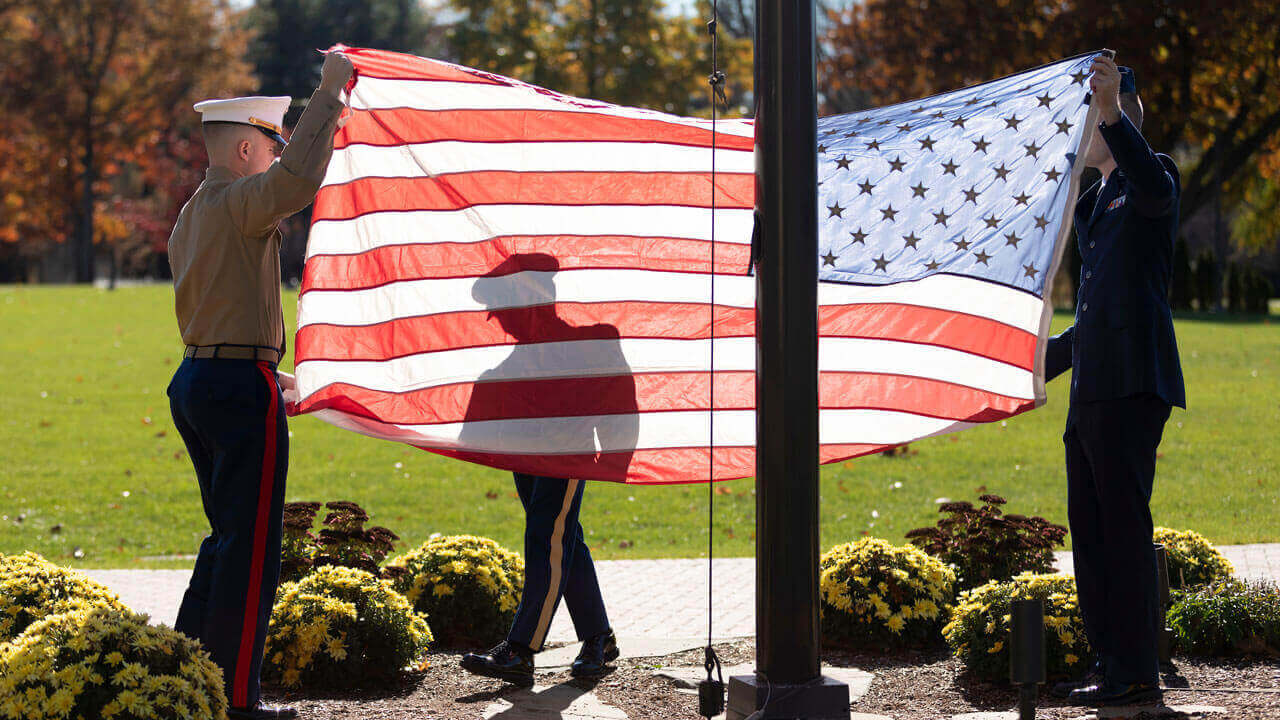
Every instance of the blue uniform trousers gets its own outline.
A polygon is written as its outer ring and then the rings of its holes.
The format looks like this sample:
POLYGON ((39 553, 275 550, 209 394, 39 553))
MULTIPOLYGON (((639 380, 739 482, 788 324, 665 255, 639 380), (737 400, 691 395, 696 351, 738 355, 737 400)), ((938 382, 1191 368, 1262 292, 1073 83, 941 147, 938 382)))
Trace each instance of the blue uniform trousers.
POLYGON ((609 624, 590 551, 584 541, 579 515, 584 485, 583 481, 534 476, 515 473, 515 485, 526 514, 525 547, 525 580, 522 598, 508 636, 508 641, 528 647, 536 652, 542 649, 553 617, 562 596, 569 612, 578 638, 584 640, 609 630, 609 624))
POLYGON ((283 403, 274 364, 249 360, 185 359, 176 372, 168 390, 175 425, 185 442, 196 471, 203 507, 212 531, 201 544, 192 576, 174 627, 203 644, 224 673, 226 694, 233 708, 252 708, 259 702, 259 679, 265 636, 279 578, 283 507, 288 459, 288 433, 283 403))
POLYGON ((1149 505, 1153 488, 1157 449, 1171 406, 1154 394, 1142 394, 1114 400, 1073 404, 1064 438, 1068 479, 1068 509, 1077 589, 1088 641, 1102 660, 1105 677, 1119 683, 1158 683, 1157 634, 1160 628, 1156 557, 1153 545, 1153 525, 1149 505))

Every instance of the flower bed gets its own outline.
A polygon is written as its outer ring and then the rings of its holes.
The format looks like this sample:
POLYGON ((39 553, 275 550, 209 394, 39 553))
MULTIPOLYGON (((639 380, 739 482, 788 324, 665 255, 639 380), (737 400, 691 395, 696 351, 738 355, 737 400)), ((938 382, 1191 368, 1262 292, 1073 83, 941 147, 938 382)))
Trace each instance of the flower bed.
POLYGON ((314 571, 301 580, 281 586, 268 628, 263 665, 263 678, 290 687, 349 687, 366 681, 388 679, 424 656, 433 637, 424 617, 413 610, 409 602, 392 588, 391 584, 365 571, 328 565, 314 571))
POLYGON ((1007 580, 1022 572, 1052 573, 1054 565, 1053 549, 1061 545, 1068 529, 1036 516, 1029 517, 1016 514, 1004 514, 1000 507, 1007 503, 1003 497, 984 493, 979 499, 984 503, 980 509, 967 502, 950 502, 942 504, 939 511, 946 515, 934 526, 911 530, 905 535, 912 543, 956 569, 960 588, 969 589, 993 580, 1007 580))
POLYGON ((989 583, 961 594, 950 621, 943 630, 948 647, 976 677, 990 681, 1007 681, 1009 669, 1009 651, 1007 647, 1011 603, 1016 600, 1039 599, 1044 603, 1046 670, 1050 676, 1078 674, 1092 661, 1077 600, 1074 577, 1058 575, 1023 573, 1009 581, 989 583))
POLYGON ((936 643, 945 608, 953 598, 955 573, 939 561, 913 546, 894 546, 882 540, 867 538, 851 543, 835 546, 822 556, 819 567, 823 636, 834 643, 855 647, 874 648, 918 646, 936 643))
POLYGON ((222 720, 226 709, 222 673, 198 643, 167 627, 147 625, 147 616, 100 606, 83 607, 37 621, 13 642, 0 644, 0 718, 7 720, 38 720, 58 718, 88 718, 107 720, 222 720))
POLYGON ((1273 583, 1254 582, 1250 583, 1230 579, 1212 585, 1195 587, 1176 593, 1166 618, 1175 633, 1177 647, 1184 652, 1212 656, 1251 654, 1280 655, 1280 589, 1273 583))
POLYGON ((52 564, 36 553, 28 552, 21 555, 0 555, 0 641, 10 640, 18 636, 33 623, 48 616, 85 608, 104 607, 122 611, 128 610, 108 588, 73 570, 52 564))
POLYGON ((1230 562, 1201 535, 1193 531, 1181 531, 1157 526, 1154 531, 1154 542, 1164 544, 1166 551, 1170 588, 1177 589, 1191 586, 1211 584, 1229 579, 1235 571, 1230 562))
POLYGON ((391 568, 402 568, 407 572, 394 580, 397 589, 409 599, 416 609, 427 614, 440 644, 451 645, 478 643, 486 644, 504 637, 510 626, 522 594, 524 563, 520 555, 486 538, 461 535, 440 537, 429 541, 417 549, 395 559, 387 565, 391 568))

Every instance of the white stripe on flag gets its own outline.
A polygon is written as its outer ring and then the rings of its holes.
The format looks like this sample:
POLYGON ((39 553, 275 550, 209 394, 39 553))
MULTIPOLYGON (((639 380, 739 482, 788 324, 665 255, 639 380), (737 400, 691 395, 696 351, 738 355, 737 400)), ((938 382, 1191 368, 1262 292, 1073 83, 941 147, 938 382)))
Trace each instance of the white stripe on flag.
MULTIPOLYGON (((491 143, 442 141, 409 145, 379 146, 352 145, 334 151, 324 185, 340 184, 366 177, 394 177, 419 178, 451 173, 485 171, 524 172, 708 172, 711 152, 706 148, 658 143, 628 142, 569 142, 491 143)), ((754 174, 754 156, 750 151, 719 149, 716 153, 717 173, 754 174)))
MULTIPOLYGON (((710 283, 709 275, 638 270, 590 269, 550 273, 527 271, 496 278, 458 278, 401 281, 369 289, 332 291, 312 290, 306 294, 306 302, 299 306, 298 328, 317 323, 350 326, 369 325, 404 317, 516 307, 529 303, 529 288, 546 287, 542 277, 553 275, 556 301, 566 303, 584 302, 601 303, 625 301, 689 303, 709 303, 710 283), (483 282, 488 302, 480 303, 471 294, 483 282)), ((1039 329, 1041 301, 1028 293, 961 276, 935 275, 918 281, 881 286, 861 286, 832 283, 819 283, 819 303, 828 306, 868 303, 898 303, 982 316, 1034 334, 1039 329)), ((750 308, 755 305, 755 277, 719 274, 715 281, 717 305, 750 308)), ((546 302, 543 295, 536 302, 546 302)))
MULTIPOLYGON (((710 130, 710 120, 682 117, 651 110, 619 106, 544 92, 538 92, 528 87, 442 81, 428 82, 362 77, 354 88, 351 98, 351 107, 359 109, 387 109, 410 108, 421 110, 523 110, 602 114, 629 119, 658 121, 710 130)), ((753 121, 742 119, 719 120, 715 126, 719 134, 754 137, 753 121)))
MULTIPOLYGON (((649 412, 636 414, 480 421, 431 425, 397 425, 326 411, 323 419, 341 425, 357 425, 360 431, 380 438, 447 449, 519 455, 553 455, 638 450, 706 447, 710 429, 710 414, 706 410, 649 412)), ((891 444, 972 427, 969 423, 886 410, 835 409, 819 411, 819 431, 821 444, 891 444)), ((714 445, 721 447, 755 446, 755 410, 716 410, 714 445)))
MULTIPOLYGON (((630 373, 707 371, 710 341, 637 338, 617 340, 580 340, 517 346, 492 346, 449 350, 378 361, 304 360, 298 364, 298 390, 303 399, 331 383, 342 382, 381 392, 404 392, 459 383, 607 376, 630 373)), ((899 341, 828 337, 819 339, 819 365, 822 371, 895 374, 940 380, 1016 398, 1033 399, 1032 372, 1012 365, 951 348, 899 341)), ((750 337, 716 339, 716 371, 753 371, 755 366, 755 339, 750 337)))
MULTIPOLYGON (((614 235, 622 233, 640 237, 710 240, 711 210, 707 208, 662 206, 623 206, 601 205, 580 206, 518 205, 480 205, 460 210, 387 212, 373 213, 346 220, 315 219, 308 240, 308 257, 320 254, 356 254, 380 247, 425 243, 462 243, 481 242, 505 235, 614 235)), ((717 210, 717 241, 749 245, 754 221, 752 209, 717 210)))

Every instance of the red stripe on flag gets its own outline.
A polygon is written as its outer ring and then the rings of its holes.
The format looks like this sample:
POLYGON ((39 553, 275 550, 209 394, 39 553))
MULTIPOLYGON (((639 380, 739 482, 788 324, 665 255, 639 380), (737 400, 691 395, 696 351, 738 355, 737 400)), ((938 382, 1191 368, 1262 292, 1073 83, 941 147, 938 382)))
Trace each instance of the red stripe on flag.
MULTIPOLYGON (((583 479, 658 485, 705 481, 709 475, 708 448, 678 448, 586 455, 512 455, 445 450, 423 447, 426 451, 502 469, 551 476, 560 475, 583 479)), ((715 479, 719 481, 753 476, 755 472, 755 449, 751 447, 717 447, 715 453, 715 479)), ((833 444, 820 447, 820 463, 834 462, 881 451, 892 446, 863 444, 833 444)))
POLYGON ((984 317, 935 308, 893 303, 869 303, 865 304, 819 306, 819 333, 821 337, 850 337, 902 341, 955 349, 1029 370, 1033 370, 1035 361, 1036 334, 984 317))
MULTIPOLYGON (((334 383, 311 394, 298 405, 297 413, 330 409, 386 423, 411 425, 557 417, 572 417, 670 411, 707 410, 709 394, 708 372, 640 373, 629 375, 452 384, 399 393, 372 390, 344 383, 334 383), (472 396, 478 386, 484 395, 476 401, 472 396)), ((1011 397, 943 381, 904 375, 850 372, 822 372, 819 383, 819 401, 821 409, 879 409, 965 422, 990 422, 1034 406, 1034 400, 1011 397)), ((716 374, 715 399, 718 410, 737 410, 754 408, 754 373, 722 370, 716 374)))
POLYGON ((235 674, 232 707, 243 708, 248 706, 247 694, 252 654, 257 631, 259 605, 262 585, 267 529, 273 495, 275 472, 277 437, 277 421, 279 390, 276 385, 274 368, 264 362, 259 362, 258 367, 266 381, 269 399, 265 422, 263 460, 259 486, 248 589, 245 600, 245 607, 235 674))
MULTIPOLYGON (((922 307, 896 304, 857 304, 820 307, 820 332, 822 337, 881 339, 951 348, 1030 370, 1034 368, 1035 335, 987 318, 922 307)), ((413 355, 473 347, 520 344, 516 336, 509 334, 487 309, 403 318, 364 326, 306 325, 299 329, 295 341, 295 362, 322 360, 383 361, 413 355)), ((550 310, 544 307, 501 310, 503 322, 515 330, 527 324, 542 342, 628 338, 667 339, 705 339, 710 337, 708 305, 700 303, 625 302, 555 303, 554 313, 562 322, 546 323, 550 310)), ((717 338, 754 336, 754 308, 718 307, 715 332, 717 338)))
MULTIPOLYGON (((438 243, 383 246, 359 254, 341 255, 314 255, 308 258, 304 269, 303 291, 367 289, 401 281, 482 276, 512 255, 543 253, 558 257, 561 270, 623 268, 670 272, 706 273, 709 269, 711 245, 709 241, 674 238, 628 236, 530 235, 509 235, 473 243, 438 243)), ((750 260, 750 246, 743 244, 718 241, 716 245, 716 263, 718 272, 745 274, 750 260)))
MULTIPOLYGON (((704 172, 538 172, 479 171, 427 177, 364 178, 341 185, 330 185, 320 188, 314 203, 315 221, 345 220, 376 212, 457 210, 476 206, 497 204, 579 206, 604 205, 652 205, 698 207, 711 207, 711 174, 704 172)), ((716 196, 717 207, 727 209, 751 209, 754 204, 754 176, 747 174, 720 174, 716 196)))
MULTIPOLYGON (((354 360, 381 361, 424 353, 499 345, 515 346, 519 343, 487 309, 404 318, 368 326, 307 325, 299 329, 295 343, 295 363, 322 360, 354 360)), ((551 312, 544 308, 498 310, 507 326, 518 331, 524 325, 536 330, 538 338, 545 343, 585 340, 616 340, 629 337, 678 339, 709 338, 709 314, 707 304, 638 302, 556 303, 555 315, 561 322, 547 322, 551 312)), ((753 336, 754 309, 721 307, 717 311, 716 337, 753 336)))
POLYGON ((462 82, 497 85, 510 85, 499 80, 497 76, 492 76, 476 71, 434 60, 405 54, 371 49, 349 48, 342 51, 351 60, 359 76, 403 80, 424 80, 462 82))
MULTIPOLYGON (((335 135, 335 150, 354 145, 392 146, 442 141, 502 143, 517 142, 622 142, 655 143, 711 148, 712 138, 709 129, 655 119, 621 117, 600 113, 545 110, 428 110, 409 108, 353 110, 351 120, 335 135)), ((716 146, 726 150, 752 151, 755 139, 721 132, 717 135, 716 146)))

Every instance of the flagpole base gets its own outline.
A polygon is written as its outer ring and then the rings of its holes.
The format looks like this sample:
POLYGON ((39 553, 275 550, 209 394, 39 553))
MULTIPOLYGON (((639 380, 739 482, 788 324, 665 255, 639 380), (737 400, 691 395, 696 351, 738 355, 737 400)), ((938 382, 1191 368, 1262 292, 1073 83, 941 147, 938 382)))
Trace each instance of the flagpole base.
POLYGON ((785 684, 769 683, 756 675, 733 676, 729 682, 726 720, 743 720, 759 710, 763 710, 759 720, 790 718, 804 718, 808 720, 850 720, 850 695, 848 685, 822 675, 809 684, 785 684))

